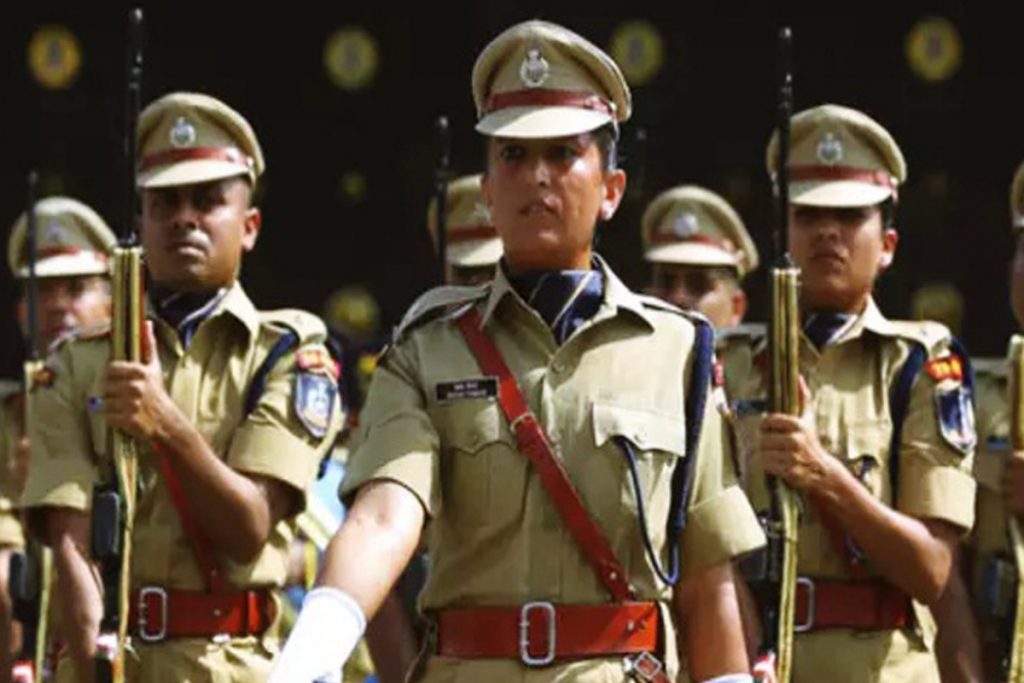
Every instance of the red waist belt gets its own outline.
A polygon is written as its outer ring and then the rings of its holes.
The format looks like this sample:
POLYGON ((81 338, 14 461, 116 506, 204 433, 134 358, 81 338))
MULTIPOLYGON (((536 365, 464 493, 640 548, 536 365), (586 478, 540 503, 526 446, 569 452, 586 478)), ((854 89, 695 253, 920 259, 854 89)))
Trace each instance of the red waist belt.
POLYGON ((909 626, 913 621, 912 602, 906 593, 883 581, 861 581, 817 580, 801 576, 797 582, 795 618, 795 631, 799 633, 836 628, 847 628, 861 630, 895 630, 909 626))
POLYGON ((270 591, 264 589, 221 593, 173 590, 155 586, 149 586, 132 592, 129 617, 129 632, 148 644, 175 638, 207 638, 219 636, 236 637, 261 634, 272 623, 274 609, 270 591))
POLYGON ((632 602, 610 605, 556 605, 546 602, 532 602, 517 608, 473 608, 444 610, 437 613, 438 637, 437 652, 442 656, 465 659, 488 658, 518 659, 529 666, 545 666, 558 658, 574 659, 599 656, 649 653, 656 650, 658 638, 658 608, 655 602, 632 602))

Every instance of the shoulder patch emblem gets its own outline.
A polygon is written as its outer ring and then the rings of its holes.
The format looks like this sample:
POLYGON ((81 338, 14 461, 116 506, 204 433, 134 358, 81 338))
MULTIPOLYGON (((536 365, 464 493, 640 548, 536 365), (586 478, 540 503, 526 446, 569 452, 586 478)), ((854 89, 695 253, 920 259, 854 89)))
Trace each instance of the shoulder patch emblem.
POLYGON ((42 365, 32 376, 32 389, 39 388, 47 388, 52 386, 56 378, 56 373, 53 368, 47 365, 42 365))
POLYGON ((325 348, 321 347, 312 347, 298 350, 296 354, 296 362, 300 371, 305 372, 319 372, 328 374, 336 380, 340 374, 340 368, 335 360, 325 348))
POLYGON ((948 355, 929 361, 925 366, 926 371, 935 381, 940 382, 949 379, 962 382, 964 377, 963 364, 962 360, 956 355, 948 355))
POLYGON ((294 406, 299 420, 311 435, 320 440, 325 436, 330 425, 332 414, 338 391, 334 378, 321 371, 313 372, 298 372, 295 377, 294 398, 294 406))
POLYGON ((974 414, 970 393, 968 389, 961 384, 948 388, 935 387, 935 406, 941 435, 947 443, 962 454, 967 455, 974 449, 977 443, 977 438, 974 414))

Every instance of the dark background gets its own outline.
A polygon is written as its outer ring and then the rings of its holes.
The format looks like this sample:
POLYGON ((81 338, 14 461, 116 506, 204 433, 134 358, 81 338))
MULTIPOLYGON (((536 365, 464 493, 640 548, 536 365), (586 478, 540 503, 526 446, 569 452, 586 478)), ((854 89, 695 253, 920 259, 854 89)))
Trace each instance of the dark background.
MULTIPOLYGON (((385 323, 390 325, 421 290, 432 284, 436 269, 423 222, 438 148, 433 122, 442 112, 453 120, 453 171, 476 172, 483 157, 470 95, 469 74, 475 55, 494 35, 515 21, 538 16, 565 24, 603 46, 622 21, 643 18, 658 26, 665 44, 665 64, 653 82, 634 89, 635 114, 624 130, 623 152, 632 187, 622 209, 600 237, 600 249, 630 285, 642 286, 645 270, 640 254, 639 217, 656 192, 682 182, 699 182, 723 194, 736 206, 764 252, 769 243, 773 211, 762 154, 774 121, 777 80, 776 33, 783 20, 794 26, 797 110, 828 100, 860 108, 882 122, 897 138, 908 160, 910 174, 897 215, 902 237, 896 267, 878 284, 882 307, 893 317, 906 316, 912 289, 933 279, 953 282, 967 299, 963 338, 975 355, 1001 354, 1012 327, 1006 293, 1010 249, 1008 187, 1015 167, 1024 156, 1024 111, 1021 106, 1024 63, 1019 11, 993 3, 873 2, 781 5, 767 2, 579 3, 502 2, 400 3, 226 3, 184 1, 143 3, 148 23, 144 101, 175 89, 199 90, 218 96, 247 116, 257 132, 268 161, 261 242, 245 264, 244 282, 260 307, 298 306, 319 312, 329 292, 345 284, 366 283, 381 301, 385 323), (907 33, 917 21, 933 14, 951 19, 963 39, 963 63, 954 77, 938 84, 925 83, 911 72, 904 53, 907 33), (353 93, 331 84, 323 65, 324 42, 339 26, 363 25, 377 39, 381 64, 373 85, 353 93), (367 193, 357 202, 339 191, 341 177, 353 171, 364 175, 367 193)), ((23 3, 0 24, 0 91, 4 96, 0 174, 0 222, 12 223, 23 207, 27 169, 40 168, 45 191, 67 193, 92 205, 115 227, 124 223, 123 68, 128 3, 23 3), (46 91, 33 80, 26 63, 28 41, 40 24, 68 26, 80 41, 84 63, 75 83, 66 90, 46 91)), ((0 374, 16 374, 22 349, 13 323, 0 334, 0 374)), ((753 317, 763 317, 764 275, 756 273, 747 284, 755 305, 753 317)), ((12 302, 16 289, 5 268, 0 280, 0 301, 12 302)))

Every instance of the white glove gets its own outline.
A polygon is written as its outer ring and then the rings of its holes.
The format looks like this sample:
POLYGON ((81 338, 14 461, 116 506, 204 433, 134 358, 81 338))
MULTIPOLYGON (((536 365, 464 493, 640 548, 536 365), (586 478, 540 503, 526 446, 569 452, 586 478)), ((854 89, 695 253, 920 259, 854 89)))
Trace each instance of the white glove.
POLYGON ((339 680, 342 667, 362 637, 366 627, 366 616, 352 597, 343 591, 327 587, 320 587, 309 592, 304 600, 302 609, 287 641, 271 672, 268 683, 313 683, 317 680, 339 680))
POLYGON ((753 677, 749 674, 744 673, 742 674, 728 674, 704 681, 703 683, 753 683, 753 677))

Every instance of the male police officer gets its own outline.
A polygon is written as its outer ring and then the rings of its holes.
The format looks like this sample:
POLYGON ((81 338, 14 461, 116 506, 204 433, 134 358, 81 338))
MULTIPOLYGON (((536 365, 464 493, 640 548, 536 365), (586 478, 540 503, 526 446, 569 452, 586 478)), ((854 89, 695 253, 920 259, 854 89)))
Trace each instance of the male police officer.
MULTIPOLYGON (((37 226, 35 272, 37 288, 34 337, 39 351, 44 351, 62 336, 76 329, 106 323, 110 315, 110 285, 107 277, 109 252, 115 242, 115 236, 102 218, 90 207, 72 198, 55 196, 40 200, 33 206, 37 226)), ((7 575, 11 551, 24 545, 24 537, 20 519, 13 507, 20 497, 30 465, 29 442, 26 431, 23 387, 17 382, 3 388, 0 403, 0 650, 6 658, 9 649, 11 607, 7 575)), ((27 236, 28 218, 24 212, 12 226, 8 242, 8 263, 14 278, 22 285, 29 274, 29 256, 27 236)), ((16 316, 23 334, 30 339, 27 296, 23 288, 18 297, 16 316)), ((0 667, 0 681, 7 680, 12 670, 6 665, 0 667)))
POLYGON ((142 113, 138 133, 138 176, 142 199, 141 240, 152 285, 148 295, 150 320, 143 331, 143 362, 111 362, 107 331, 90 330, 59 346, 48 363, 52 379, 32 393, 33 414, 47 416, 32 423, 34 461, 22 502, 33 511, 31 522, 55 550, 68 622, 70 660, 80 681, 90 681, 101 603, 89 556, 89 503, 93 486, 109 476, 108 427, 126 432, 140 443, 140 493, 133 537, 131 633, 134 641, 126 672, 132 681, 264 681, 276 648, 277 588, 284 582, 290 533, 285 520, 302 508, 305 494, 340 424, 335 365, 327 353, 323 322, 301 311, 257 311, 238 281, 242 255, 254 249, 262 218, 251 199, 265 162, 254 132, 242 116, 217 99, 201 94, 173 93, 155 101, 142 113))

